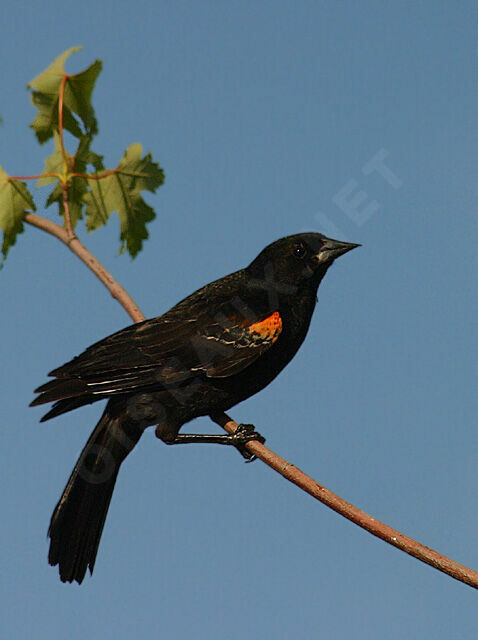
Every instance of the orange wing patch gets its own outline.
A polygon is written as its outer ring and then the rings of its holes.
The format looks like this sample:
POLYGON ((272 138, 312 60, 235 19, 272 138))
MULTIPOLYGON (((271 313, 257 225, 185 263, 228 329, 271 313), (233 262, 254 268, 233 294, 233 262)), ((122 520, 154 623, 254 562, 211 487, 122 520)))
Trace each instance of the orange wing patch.
POLYGON ((279 313, 277 311, 263 320, 248 326, 248 330, 259 335, 262 340, 269 341, 273 343, 277 340, 282 330, 282 320, 279 313))

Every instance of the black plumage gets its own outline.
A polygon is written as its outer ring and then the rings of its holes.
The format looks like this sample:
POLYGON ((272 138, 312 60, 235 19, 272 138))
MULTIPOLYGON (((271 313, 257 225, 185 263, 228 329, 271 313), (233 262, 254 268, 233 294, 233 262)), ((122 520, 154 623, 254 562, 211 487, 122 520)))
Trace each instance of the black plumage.
MULTIPOLYGON (((292 358, 304 340, 316 302, 317 288, 334 259, 359 245, 335 241, 315 232, 285 237, 267 246, 249 266, 205 286, 183 300, 162 316, 132 325, 92 345, 74 359, 49 373, 55 378, 35 390, 39 394, 31 404, 54 403, 44 420, 98 400, 109 399, 104 412, 83 450, 52 516, 49 531, 50 541, 49 563, 59 565, 61 580, 82 582, 87 568, 92 572, 103 527, 118 471, 122 462, 138 441, 146 426, 156 425, 156 435, 169 444, 202 440, 179 434, 181 426, 196 417, 224 411, 264 388, 292 358)), ((254 432, 245 435, 241 441, 226 435, 205 437, 203 441, 213 441, 238 445, 260 436, 254 432)), ((248 451, 238 446, 246 458, 248 451)))

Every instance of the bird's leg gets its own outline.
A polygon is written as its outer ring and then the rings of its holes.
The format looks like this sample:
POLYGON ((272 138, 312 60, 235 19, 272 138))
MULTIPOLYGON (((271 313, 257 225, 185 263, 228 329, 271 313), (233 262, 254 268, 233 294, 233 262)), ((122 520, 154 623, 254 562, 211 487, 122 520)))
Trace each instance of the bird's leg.
POLYGON ((232 434, 178 434, 172 439, 161 437, 156 430, 156 434, 164 442, 169 445, 193 443, 201 443, 229 445, 234 446, 245 459, 249 462, 256 458, 244 445, 248 442, 254 440, 264 443, 266 439, 255 431, 254 425, 248 424, 240 424, 237 430, 232 434))

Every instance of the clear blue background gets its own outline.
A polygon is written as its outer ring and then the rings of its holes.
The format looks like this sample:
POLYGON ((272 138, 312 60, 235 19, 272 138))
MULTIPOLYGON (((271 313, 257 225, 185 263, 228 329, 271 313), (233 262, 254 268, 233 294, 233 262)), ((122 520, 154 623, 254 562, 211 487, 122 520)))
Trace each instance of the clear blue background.
MULTIPOLYGON (((99 57, 105 64, 93 97, 101 130, 94 148, 114 167, 128 144, 139 140, 165 168, 166 184, 148 200, 158 213, 143 252, 135 261, 118 256, 118 221, 97 233, 79 235, 135 298, 147 316, 158 315, 202 284, 245 265, 272 239, 302 230, 321 230, 364 245, 339 261, 326 277, 307 341, 295 360, 268 389, 231 411, 237 421, 254 422, 275 450, 339 494, 393 526, 465 564, 477 567, 476 292, 477 255, 476 130, 476 9, 473 2, 119 2, 9 2, 2 4, 0 162, 10 174, 38 173, 51 147, 39 148, 28 125, 35 116, 24 87, 61 52, 79 43, 85 46, 67 65, 75 73, 99 57), (379 209, 360 225, 336 205, 337 195, 350 181, 367 195, 359 210, 376 200, 379 209), (384 148, 397 189, 376 172, 366 175, 362 167, 384 148)), ((0 276, 1 316, 1 610, 0 636, 14 639, 238 638, 476 639, 477 593, 381 542, 309 498, 259 462, 245 466, 235 452, 209 446, 167 448, 149 431, 123 467, 108 517, 93 578, 79 586, 62 584, 46 561, 48 520, 79 452, 102 409, 97 404, 40 426, 41 409, 28 409, 34 387, 45 380, 45 374, 98 339, 130 323, 124 312, 74 256, 54 239, 29 227, 12 250, 0 276)), ((41 209, 47 192, 38 192, 39 213, 55 218, 55 211, 41 209)), ((190 426, 205 431, 216 428, 206 418, 190 426)))

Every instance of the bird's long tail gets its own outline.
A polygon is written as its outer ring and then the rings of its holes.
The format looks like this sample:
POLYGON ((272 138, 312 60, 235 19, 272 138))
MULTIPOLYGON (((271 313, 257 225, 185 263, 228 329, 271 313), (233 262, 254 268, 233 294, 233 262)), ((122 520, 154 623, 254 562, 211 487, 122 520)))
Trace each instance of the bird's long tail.
POLYGON ((143 430, 128 415, 123 398, 118 398, 109 401, 101 418, 91 435, 78 460, 52 516, 48 533, 50 539, 49 560, 50 565, 59 565, 60 578, 64 582, 76 581, 81 584, 87 569, 92 573, 104 524, 120 465, 139 440, 143 430))

